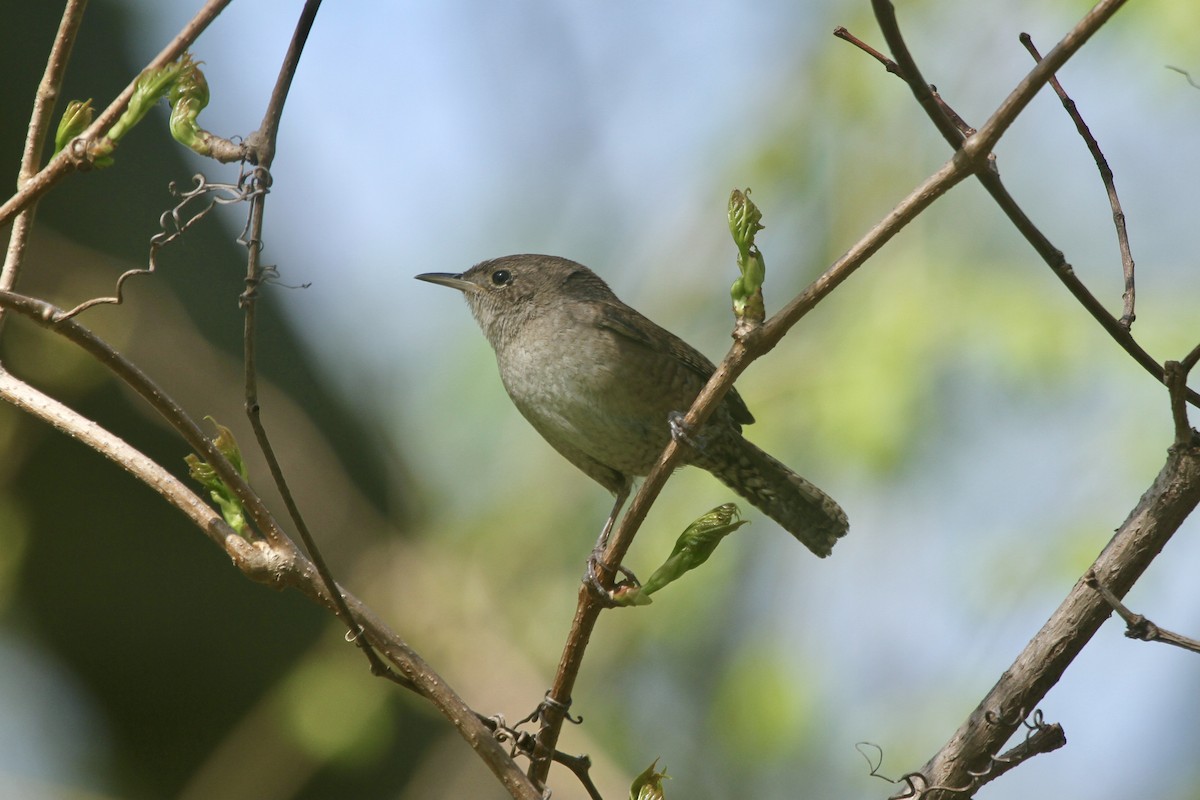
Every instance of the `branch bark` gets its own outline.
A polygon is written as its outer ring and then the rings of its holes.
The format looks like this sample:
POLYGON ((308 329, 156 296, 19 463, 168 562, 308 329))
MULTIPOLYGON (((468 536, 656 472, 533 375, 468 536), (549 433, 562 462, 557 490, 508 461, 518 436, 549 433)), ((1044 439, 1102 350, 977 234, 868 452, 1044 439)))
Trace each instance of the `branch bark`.
POLYGON ((1194 437, 1189 443, 1173 445, 1160 473, 1085 575, 1076 582, 1070 593, 947 743, 920 770, 929 783, 920 797, 935 800, 969 797, 978 786, 976 774, 988 772, 992 758, 1050 690, 1112 612, 1110 604, 1087 583, 1093 574, 1119 599, 1126 594, 1200 502, 1200 442, 1194 437))

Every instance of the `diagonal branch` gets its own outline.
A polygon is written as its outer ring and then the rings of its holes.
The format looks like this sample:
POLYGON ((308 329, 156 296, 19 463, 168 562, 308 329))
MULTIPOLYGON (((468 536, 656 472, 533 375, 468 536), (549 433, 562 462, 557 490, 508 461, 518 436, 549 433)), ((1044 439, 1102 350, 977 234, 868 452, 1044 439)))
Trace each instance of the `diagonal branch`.
POLYGON ((1098 576, 1117 598, 1125 595, 1200 502, 1200 441, 1172 447, 1158 476, 1084 576, 1078 580, 1066 598, 945 745, 921 770, 929 785, 924 796, 936 800, 970 796, 976 787, 971 771, 981 772, 1021 723, 1025 711, 1037 706, 1113 611, 1102 595, 1089 585, 1088 576, 1098 576))
MULTIPOLYGON (((727 393, 737 378, 753 361, 770 351, 791 327, 932 202, 970 174, 959 165, 949 162, 914 190, 888 215, 800 295, 758 328, 750 328, 745 335, 737 339, 693 404, 682 423, 686 429, 699 430, 727 393)), ((604 605, 584 583, 580 590, 577 608, 548 698, 552 701, 541 708, 542 723, 528 776, 539 785, 544 785, 565 716, 590 637, 604 605)), ((671 440, 643 482, 628 508, 612 531, 603 561, 610 564, 620 564, 651 507, 682 456, 679 444, 671 440)))

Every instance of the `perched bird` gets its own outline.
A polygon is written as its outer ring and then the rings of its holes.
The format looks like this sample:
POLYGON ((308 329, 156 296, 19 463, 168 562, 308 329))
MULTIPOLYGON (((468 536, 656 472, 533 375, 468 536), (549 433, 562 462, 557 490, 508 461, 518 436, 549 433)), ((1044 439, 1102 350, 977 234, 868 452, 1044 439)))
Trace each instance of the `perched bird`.
MULTIPOLYGON (((460 290, 495 353, 502 382, 516 407, 551 446, 579 469, 616 495, 616 503, 600 538, 603 543, 637 476, 645 476, 672 436, 673 419, 688 410, 716 367, 694 348, 619 300, 601 278, 579 263, 548 255, 513 255, 479 263, 462 274, 425 273, 416 278, 460 290)), ((705 425, 688 436, 684 462, 705 469, 781 525, 818 556, 825 557, 848 528, 848 519, 834 499, 741 436, 741 426, 755 421, 740 396, 731 389, 705 425)))

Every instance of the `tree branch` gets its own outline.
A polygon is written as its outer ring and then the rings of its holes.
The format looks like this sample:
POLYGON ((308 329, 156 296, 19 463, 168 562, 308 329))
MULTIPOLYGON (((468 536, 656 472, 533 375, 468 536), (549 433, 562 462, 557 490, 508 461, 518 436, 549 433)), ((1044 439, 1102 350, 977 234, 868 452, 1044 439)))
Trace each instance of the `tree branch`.
POLYGON ((1167 643, 1200 654, 1200 641, 1163 629, 1143 615, 1132 611, 1091 573, 1084 577, 1089 586, 1097 591, 1126 624, 1125 637, 1143 641, 1167 643))
POLYGON ((934 800, 969 797, 978 786, 972 772, 981 773, 1018 726, 1026 711, 1036 707, 1112 612, 1110 605, 1088 583, 1089 576, 1101 577, 1114 596, 1123 598, 1200 501, 1200 442, 1194 440, 1186 445, 1173 445, 1159 475, 1085 575, 1077 581, 1071 592, 946 744, 921 770, 929 787, 922 796, 934 800))
MULTIPOLYGON (((1110 203, 1121 258, 1124 283, 1122 316, 1118 322, 1127 331, 1135 319, 1135 267, 1129 242, 1125 216, 1117 194, 1113 172, 1097 141, 1091 132, 1075 104, 1056 77, 1051 77, 1050 84, 1087 147, 1095 162, 1110 203)), ((1041 56, 1029 33, 1022 33, 1019 38, 1035 60, 1040 60, 1041 56)))
MULTIPOLYGON (((36 92, 17 181, 18 190, 35 176, 41 160, 61 86, 88 0, 68 0, 47 61, 45 70, 36 92)), ((0 290, 11 290, 16 286, 36 211, 36 203, 31 203, 17 218, 10 236, 3 268, 0 272, 0 290)), ((0 330, 3 326, 4 309, 0 308, 0 330)))

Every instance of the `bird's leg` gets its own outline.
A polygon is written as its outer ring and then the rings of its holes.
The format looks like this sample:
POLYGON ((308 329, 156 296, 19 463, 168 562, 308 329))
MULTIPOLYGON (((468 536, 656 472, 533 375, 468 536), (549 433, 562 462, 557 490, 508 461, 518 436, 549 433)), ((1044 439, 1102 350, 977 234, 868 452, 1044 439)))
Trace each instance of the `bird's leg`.
POLYGON ((601 572, 611 574, 620 573, 636 585, 639 583, 635 575, 622 565, 610 566, 602 560, 608 544, 609 537, 621 510, 630 493, 633 479, 627 476, 622 485, 617 489, 615 501, 594 548, 588 559, 585 579, 594 592, 600 596, 607 598, 611 596, 611 590, 605 587, 601 579, 601 572))

